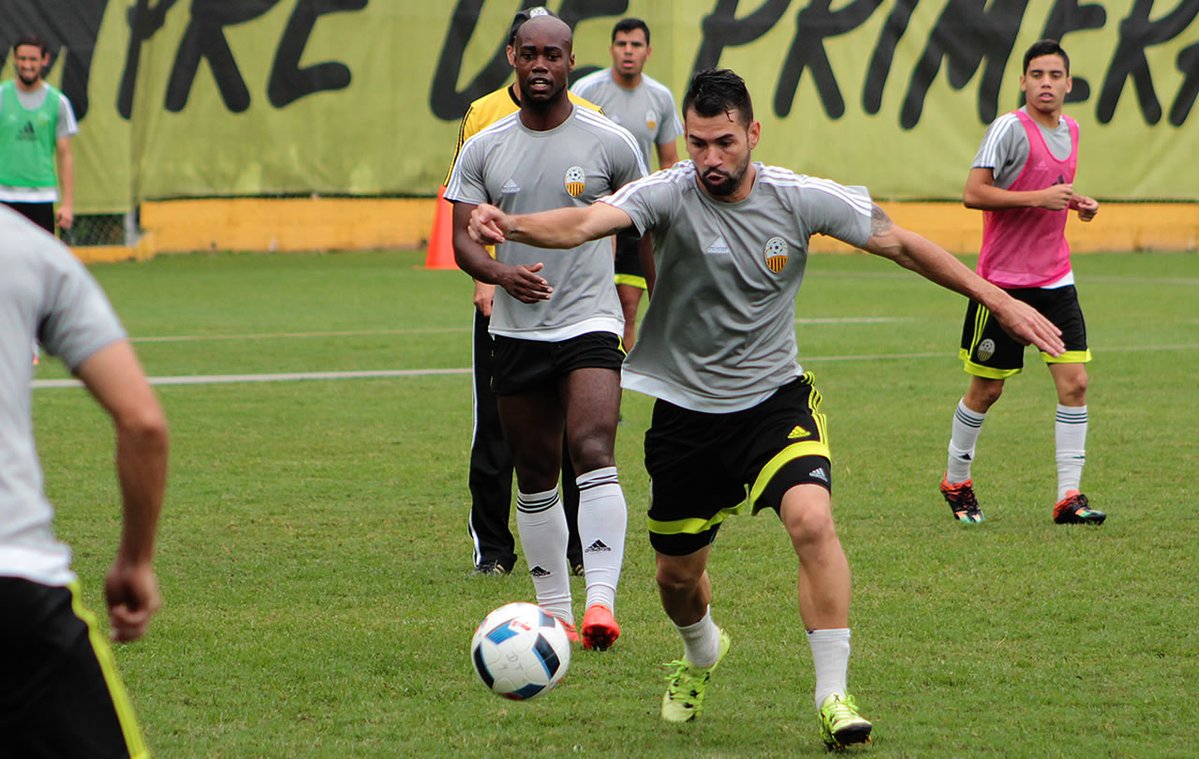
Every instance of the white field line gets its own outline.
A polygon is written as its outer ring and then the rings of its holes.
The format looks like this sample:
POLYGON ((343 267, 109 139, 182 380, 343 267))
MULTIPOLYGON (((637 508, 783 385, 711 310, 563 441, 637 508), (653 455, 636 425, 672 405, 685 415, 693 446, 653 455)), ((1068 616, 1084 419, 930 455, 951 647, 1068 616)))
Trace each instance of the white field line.
MULTIPOLYGON (((386 370, 218 375, 196 375, 149 377, 149 383, 154 386, 278 382, 420 377, 471 374, 471 368, 449 368, 445 369, 386 370)), ((810 357, 799 356, 802 364, 857 361, 942 359, 957 360, 951 351, 935 351, 931 352, 883 354, 856 354, 810 357)), ((1199 351, 1199 344, 1178 344, 1174 345, 1145 345, 1122 347, 1101 347, 1101 353, 1129 353, 1159 351, 1199 351)), ((78 388, 82 384, 76 379, 48 379, 32 381, 32 389, 78 388)))
MULTIPOLYGON (((187 342, 322 338, 430 334, 465 333, 470 331, 471 327, 452 328, 431 328, 361 330, 232 334, 153 336, 129 337, 131 343, 164 343, 187 342)), ((831 318, 802 318, 794 320, 796 324, 807 325, 865 324, 893 323, 911 320, 903 317, 859 317, 831 318)))

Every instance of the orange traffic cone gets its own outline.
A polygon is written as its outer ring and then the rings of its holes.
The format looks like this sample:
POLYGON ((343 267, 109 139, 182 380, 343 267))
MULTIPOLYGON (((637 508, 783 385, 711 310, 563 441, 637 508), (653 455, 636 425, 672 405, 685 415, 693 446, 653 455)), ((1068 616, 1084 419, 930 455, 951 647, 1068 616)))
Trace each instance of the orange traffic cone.
POLYGON ((433 226, 430 236, 425 266, 428 269, 453 269, 457 268, 454 258, 452 220, 453 209, 452 204, 444 199, 445 185, 439 188, 433 226))

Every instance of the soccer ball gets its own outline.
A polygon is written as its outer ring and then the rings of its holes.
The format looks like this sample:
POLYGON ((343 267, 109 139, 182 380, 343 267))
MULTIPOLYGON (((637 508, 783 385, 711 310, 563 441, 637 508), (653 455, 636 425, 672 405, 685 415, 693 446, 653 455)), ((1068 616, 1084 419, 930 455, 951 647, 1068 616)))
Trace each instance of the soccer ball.
POLYGON ((518 602, 501 606, 486 616, 475 632, 471 644, 471 656, 475 669, 483 682, 493 693, 514 700, 528 700, 548 691, 564 676, 569 665, 571 649, 567 632, 560 621, 534 604, 518 602))

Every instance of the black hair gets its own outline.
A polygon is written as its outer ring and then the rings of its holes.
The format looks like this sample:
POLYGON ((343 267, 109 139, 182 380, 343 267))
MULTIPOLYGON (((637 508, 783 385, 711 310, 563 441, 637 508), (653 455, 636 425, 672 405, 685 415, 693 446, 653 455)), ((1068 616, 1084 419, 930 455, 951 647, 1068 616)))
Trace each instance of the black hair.
POLYGON ((1067 76, 1069 76, 1070 70, 1070 62, 1067 54, 1058 41, 1050 39, 1045 39, 1034 43, 1024 54, 1023 63, 1023 73, 1027 73, 1031 61, 1036 58, 1048 55, 1053 55, 1060 56, 1064 62, 1067 76))
POLYGON ((650 43, 650 30, 646 22, 638 18, 629 17, 618 21, 612 30, 611 41, 614 42, 618 33, 624 32, 626 33, 639 29, 644 31, 646 43, 647 47, 650 43))
POLYGON ((34 34, 30 34, 21 37, 13 44, 12 51, 15 57, 18 47, 27 45, 38 47, 44 57, 48 51, 48 43, 42 38, 34 34))
POLYGON ((692 80, 683 101, 682 108, 684 115, 690 109, 694 109, 699 116, 710 117, 736 111, 743 126, 749 127, 753 120, 753 108, 750 95, 742 78, 729 69, 708 69, 697 73, 692 80))

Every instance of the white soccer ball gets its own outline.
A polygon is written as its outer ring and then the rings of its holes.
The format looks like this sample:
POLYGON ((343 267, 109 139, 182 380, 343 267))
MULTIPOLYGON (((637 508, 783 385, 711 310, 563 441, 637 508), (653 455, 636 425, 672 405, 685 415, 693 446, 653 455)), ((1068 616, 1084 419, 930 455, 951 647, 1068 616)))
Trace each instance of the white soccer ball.
POLYGON ((528 700, 549 691, 563 677, 570 663, 570 641, 562 622, 534 604, 518 602, 501 606, 487 615, 476 630, 471 643, 471 655, 474 666, 483 683, 495 694, 514 700, 528 700))

